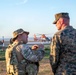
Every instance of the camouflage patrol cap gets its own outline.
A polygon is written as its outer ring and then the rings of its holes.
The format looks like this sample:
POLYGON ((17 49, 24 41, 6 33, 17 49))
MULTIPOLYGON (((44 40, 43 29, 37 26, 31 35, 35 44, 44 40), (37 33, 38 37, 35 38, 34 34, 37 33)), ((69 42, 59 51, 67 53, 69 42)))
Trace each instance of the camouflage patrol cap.
POLYGON ((63 13, 59 13, 55 14, 55 22, 54 20, 53 24, 56 24, 59 19, 59 18, 63 17, 61 18, 68 18, 69 20, 69 14, 67 13, 61 12, 63 13))
POLYGON ((22 30, 24 29, 19 29, 13 32, 13 39, 12 37, 13 40, 16 39, 17 36, 21 34, 26 33, 28 36, 29 32, 22 30))

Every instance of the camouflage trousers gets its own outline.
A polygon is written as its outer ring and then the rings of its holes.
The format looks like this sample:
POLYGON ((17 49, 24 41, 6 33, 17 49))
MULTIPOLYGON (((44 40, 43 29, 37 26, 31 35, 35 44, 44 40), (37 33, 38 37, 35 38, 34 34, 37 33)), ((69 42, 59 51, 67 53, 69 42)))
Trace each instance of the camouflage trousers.
POLYGON ((26 68, 26 73, 27 71, 28 75, 37 75, 39 70, 39 66, 38 66, 35 64, 28 64, 26 68))
POLYGON ((16 73, 12 74, 14 73, 8 74, 5 75, 37 75, 39 70, 39 66, 35 64, 27 64, 25 72, 22 72, 22 70, 20 70, 16 73))

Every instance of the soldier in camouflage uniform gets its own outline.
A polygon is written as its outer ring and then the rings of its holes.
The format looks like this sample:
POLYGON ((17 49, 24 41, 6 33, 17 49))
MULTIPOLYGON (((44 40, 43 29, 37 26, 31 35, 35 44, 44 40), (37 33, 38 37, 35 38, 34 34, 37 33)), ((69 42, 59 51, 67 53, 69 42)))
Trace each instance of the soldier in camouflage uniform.
POLYGON ((56 26, 59 31, 55 33, 52 39, 51 45, 50 48, 50 65, 51 63, 52 70, 54 74, 55 75, 76 75, 76 29, 75 29, 71 26, 69 24, 70 21, 69 14, 64 12, 63 13, 59 13, 55 15, 55 19, 57 19, 52 23, 55 24, 56 24, 56 26))
POLYGON ((27 32, 22 29, 19 29, 13 32, 13 44, 10 44, 8 48, 7 47, 5 55, 6 61, 6 63, 7 75, 37 75, 39 68, 39 61, 42 60, 43 56, 44 58, 44 52, 45 54, 44 50, 44 46, 42 45, 37 46, 39 45, 33 45, 31 49, 26 43, 28 42, 28 36, 29 32, 27 32))

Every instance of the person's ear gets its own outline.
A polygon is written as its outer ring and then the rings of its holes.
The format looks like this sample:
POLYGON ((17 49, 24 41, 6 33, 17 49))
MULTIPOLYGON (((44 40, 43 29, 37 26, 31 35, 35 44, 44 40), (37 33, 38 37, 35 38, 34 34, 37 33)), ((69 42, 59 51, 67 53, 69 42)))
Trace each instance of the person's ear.
POLYGON ((63 18, 60 18, 59 21, 60 24, 62 25, 64 21, 63 18))

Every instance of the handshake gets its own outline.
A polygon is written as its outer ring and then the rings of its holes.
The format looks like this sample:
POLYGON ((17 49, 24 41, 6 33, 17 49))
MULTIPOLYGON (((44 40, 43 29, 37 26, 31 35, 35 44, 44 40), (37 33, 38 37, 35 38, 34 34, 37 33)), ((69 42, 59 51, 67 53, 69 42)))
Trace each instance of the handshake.
POLYGON ((31 47, 32 49, 33 50, 43 49, 42 50, 44 49, 44 45, 42 44, 38 44, 40 45, 34 45, 31 47))

